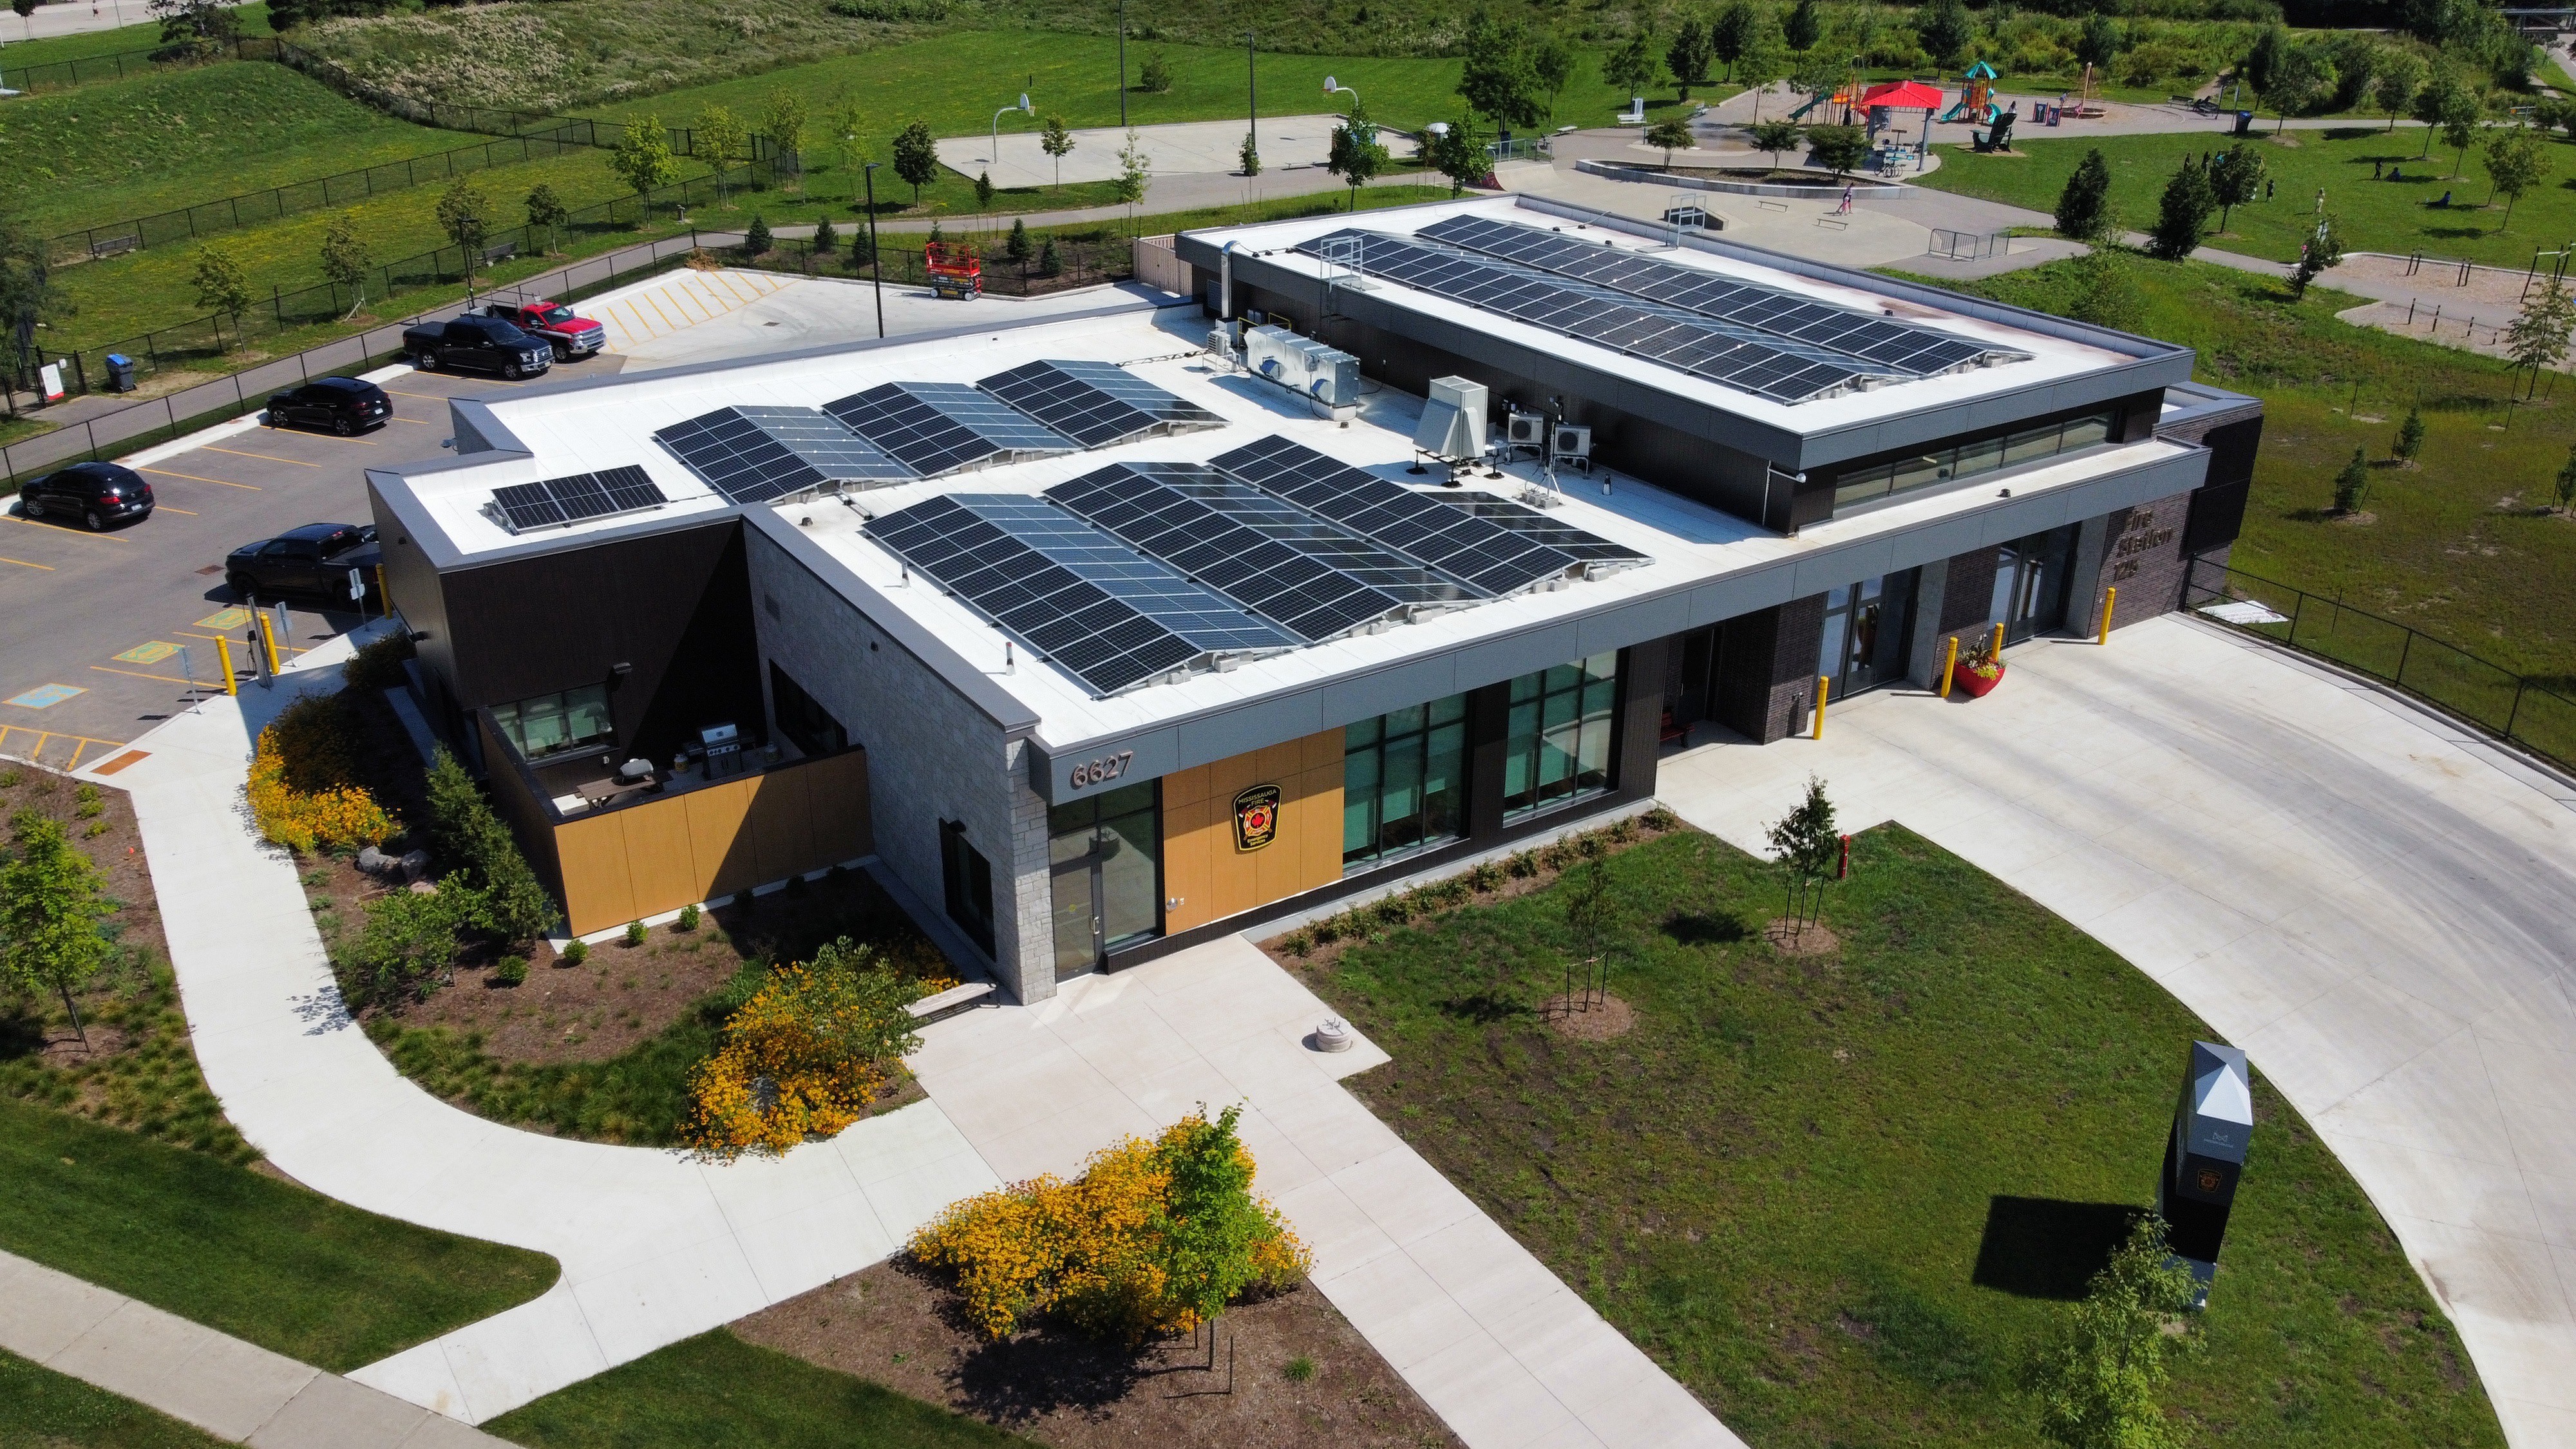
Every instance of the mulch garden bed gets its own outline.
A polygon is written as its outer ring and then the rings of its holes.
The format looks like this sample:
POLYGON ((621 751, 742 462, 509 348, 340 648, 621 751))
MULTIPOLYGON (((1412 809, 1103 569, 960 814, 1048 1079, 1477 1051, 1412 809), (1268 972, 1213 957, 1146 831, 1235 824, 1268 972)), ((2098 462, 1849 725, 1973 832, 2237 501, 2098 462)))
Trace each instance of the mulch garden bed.
POLYGON ((1131 1350, 1050 1327, 1026 1331, 1000 1342, 988 1341, 957 1318, 954 1295, 937 1275, 900 1256, 765 1310, 730 1326, 744 1339, 947 1408, 1059 1449, 1164 1449, 1168 1446, 1249 1449, 1436 1449, 1461 1443, 1312 1284, 1227 1310, 1214 1333, 1214 1368, 1205 1332, 1131 1350))

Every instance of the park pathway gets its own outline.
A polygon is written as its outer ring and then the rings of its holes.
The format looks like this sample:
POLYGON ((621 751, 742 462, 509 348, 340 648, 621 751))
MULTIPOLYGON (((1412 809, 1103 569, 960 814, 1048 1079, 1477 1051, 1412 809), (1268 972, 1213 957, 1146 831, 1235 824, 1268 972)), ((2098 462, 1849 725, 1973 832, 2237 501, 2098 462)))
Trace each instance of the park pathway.
MULTIPOLYGON (((2050 639, 2015 648, 1999 690, 1976 703, 1900 688, 1863 695, 1829 712, 1821 740, 1711 744, 1665 761, 1659 796, 1690 820, 1749 850, 1797 798, 1810 771, 1825 779, 1847 831, 1894 819, 1994 874, 2120 953, 2202 1017, 2297 1107, 2369 1195, 2459 1333, 2515 1449, 2576 1444, 2576 988, 2576 788, 2388 694, 2208 623, 2171 615, 2119 631, 2108 644, 2050 639)), ((2247 1171, 2267 1170, 2260 1128, 2247 1171)), ((2222 1305, 2231 1283, 2223 1258, 2213 1295, 2222 1305)))

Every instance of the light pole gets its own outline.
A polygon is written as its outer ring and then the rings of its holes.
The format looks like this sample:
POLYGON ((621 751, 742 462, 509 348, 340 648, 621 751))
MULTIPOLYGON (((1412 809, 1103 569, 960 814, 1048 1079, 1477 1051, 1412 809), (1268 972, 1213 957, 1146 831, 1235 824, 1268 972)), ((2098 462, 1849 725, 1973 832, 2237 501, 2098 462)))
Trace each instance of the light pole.
POLYGON ((1125 30, 1124 20, 1126 5, 1125 0, 1119 0, 1117 29, 1118 34, 1119 92, 1121 107, 1121 129, 1126 129, 1129 123, 1127 98, 1128 90, 1124 50, 1125 30))
POLYGON ((993 165, 999 165, 998 144, 998 123, 1001 116, 1015 112, 1027 114, 1032 112, 1032 105, 1029 95, 1024 92, 1019 97, 1016 104, 1001 108, 994 114, 993 121, 992 141, 993 149, 991 159, 993 165))
POLYGON ((864 162, 863 177, 866 190, 867 223, 870 248, 871 278, 876 310, 879 336, 881 340, 886 336, 882 300, 881 275, 881 253, 878 246, 873 199, 873 171, 884 163, 864 162))

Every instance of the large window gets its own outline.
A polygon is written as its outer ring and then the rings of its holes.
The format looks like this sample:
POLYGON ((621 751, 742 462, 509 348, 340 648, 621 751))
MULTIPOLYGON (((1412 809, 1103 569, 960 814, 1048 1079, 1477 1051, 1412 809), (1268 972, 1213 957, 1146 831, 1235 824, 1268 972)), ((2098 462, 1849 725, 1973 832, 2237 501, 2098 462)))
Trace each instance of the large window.
POLYGON ((962 822, 942 821, 940 825, 944 905, 947 915, 988 955, 995 951, 995 925, 992 874, 989 860, 966 839, 962 822))
POLYGON ((2108 440, 2114 415, 2104 412, 2069 420, 2031 427, 1887 463, 1875 464, 1840 478, 1835 491, 1835 512, 1884 498, 2100 445, 2108 440))
POLYGON ((1346 868, 1411 853, 1460 836, 1465 826, 1466 696, 1462 694, 1348 725, 1345 732, 1344 814, 1344 857, 1346 868))
POLYGON ((492 707, 493 722, 527 760, 533 762, 554 755, 607 743, 614 735, 605 686, 597 684, 492 707))
POLYGON ((807 756, 823 756, 847 748, 848 736, 842 725, 773 660, 768 666, 777 728, 807 756))
POLYGON ((1505 819, 1525 815, 1610 788, 1610 754, 1618 656, 1613 651, 1511 680, 1504 772, 1505 819))
POLYGON ((1161 829, 1155 783, 1149 781, 1052 807, 1049 813, 1049 849, 1056 976, 1061 979, 1087 972, 1104 963, 1109 952, 1128 942, 1159 934, 1162 928, 1161 829))

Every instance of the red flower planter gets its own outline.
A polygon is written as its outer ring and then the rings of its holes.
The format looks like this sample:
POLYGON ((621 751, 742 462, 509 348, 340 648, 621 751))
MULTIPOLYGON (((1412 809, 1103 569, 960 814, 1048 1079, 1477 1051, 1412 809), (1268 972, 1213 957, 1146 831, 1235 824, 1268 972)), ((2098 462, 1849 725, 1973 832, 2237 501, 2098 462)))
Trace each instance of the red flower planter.
POLYGON ((1978 674, 1963 661, 1953 664, 1952 681, 1955 690, 1962 691, 1970 698, 1981 698, 1989 692, 2000 682, 2005 666, 1998 664, 1992 676, 1978 674))

